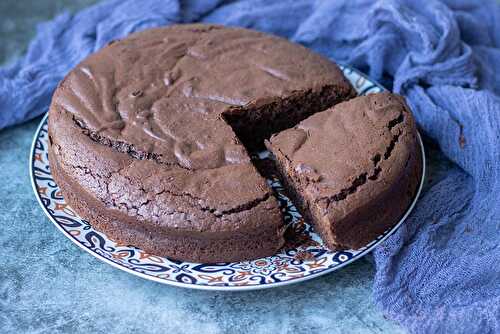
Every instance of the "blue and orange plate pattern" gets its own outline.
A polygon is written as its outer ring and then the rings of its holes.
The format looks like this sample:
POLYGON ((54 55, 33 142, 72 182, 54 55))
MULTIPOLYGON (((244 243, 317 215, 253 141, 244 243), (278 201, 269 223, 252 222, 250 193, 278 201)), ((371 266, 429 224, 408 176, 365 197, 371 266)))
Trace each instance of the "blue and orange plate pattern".
MULTIPOLYGON (((52 178, 48 156, 47 116, 45 116, 36 132, 31 152, 30 169, 33 188, 38 201, 46 214, 59 230, 77 245, 99 259, 117 268, 144 278, 166 284, 189 288, 212 290, 247 290, 267 288, 305 281, 336 270, 364 256, 388 237, 402 224, 413 208, 422 188, 423 176, 415 199, 399 223, 359 250, 331 251, 322 245, 321 240, 308 224, 303 222, 297 210, 284 194, 281 186, 278 180, 268 180, 269 184, 275 189, 281 206, 285 215, 285 223, 290 228, 300 228, 318 243, 316 245, 298 246, 298 248, 284 249, 272 256, 251 261, 209 264, 177 261, 147 253, 136 247, 117 243, 104 234, 93 229, 92 224, 78 216, 65 201, 57 185, 52 178), (308 253, 307 257, 297 256, 304 252, 308 253)), ((376 93, 384 90, 384 88, 361 73, 348 66, 341 66, 344 73, 360 94, 376 93)), ((421 140, 423 166, 425 170, 425 157, 421 140)))

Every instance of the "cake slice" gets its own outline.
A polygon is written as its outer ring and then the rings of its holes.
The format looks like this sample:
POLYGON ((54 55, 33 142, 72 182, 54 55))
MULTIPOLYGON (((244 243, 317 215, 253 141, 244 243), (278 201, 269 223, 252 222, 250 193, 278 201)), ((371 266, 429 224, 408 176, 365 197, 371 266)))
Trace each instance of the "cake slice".
POLYGON ((293 202, 320 235, 327 246, 332 249, 357 249, 365 245, 398 222, 410 204, 417 190, 421 175, 421 156, 417 141, 417 134, 414 120, 402 96, 389 93, 380 93, 355 98, 309 117, 294 127, 274 135, 266 143, 267 148, 273 153, 283 182, 293 202))

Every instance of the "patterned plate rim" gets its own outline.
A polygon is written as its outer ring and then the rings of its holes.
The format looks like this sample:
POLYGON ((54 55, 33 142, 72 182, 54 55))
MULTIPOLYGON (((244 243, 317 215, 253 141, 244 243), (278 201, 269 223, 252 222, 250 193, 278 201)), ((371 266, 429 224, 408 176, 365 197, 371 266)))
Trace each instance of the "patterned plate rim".
MULTIPOLYGON (((49 211, 47 207, 43 202, 37 188, 36 179, 34 173, 34 158, 36 150, 36 143, 40 135, 41 130, 47 121, 48 113, 46 113, 42 119, 35 133, 30 152, 29 167, 30 176, 32 187, 38 202, 44 212, 51 222, 67 237, 75 244, 98 259, 116 268, 145 279, 173 286, 202 290, 227 291, 238 291, 263 289, 282 286, 306 281, 335 271, 361 258, 372 251, 376 247, 382 243, 396 231, 402 224, 413 210, 421 193, 424 183, 426 172, 426 159, 424 146, 420 134, 417 134, 422 156, 422 175, 418 189, 412 202, 403 216, 397 224, 392 228, 376 238, 371 242, 361 251, 351 258, 333 267, 311 273, 304 276, 283 281, 264 283, 253 285, 212 285, 197 283, 188 283, 169 280, 133 270, 118 263, 114 262, 93 250, 83 244, 67 231, 63 229, 56 219, 49 211)), ((340 65, 343 71, 348 70, 357 74, 371 84, 359 93, 361 95, 374 88, 378 88, 384 91, 387 90, 381 84, 369 78, 361 72, 347 65, 340 65)))

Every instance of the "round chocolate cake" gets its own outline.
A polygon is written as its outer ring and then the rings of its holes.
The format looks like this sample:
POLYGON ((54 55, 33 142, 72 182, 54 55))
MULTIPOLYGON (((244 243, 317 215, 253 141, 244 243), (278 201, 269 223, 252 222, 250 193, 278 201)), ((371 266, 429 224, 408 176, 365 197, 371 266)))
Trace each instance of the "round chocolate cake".
POLYGON ((259 148, 271 134, 292 127, 309 116, 355 96, 353 89, 335 64, 305 48, 280 38, 249 30, 209 25, 178 25, 133 34, 125 39, 114 42, 87 58, 67 75, 55 92, 49 114, 49 155, 51 171, 66 200, 75 211, 115 241, 140 247, 147 252, 176 259, 203 262, 233 261, 257 258, 274 254, 283 244, 283 223, 278 204, 265 180, 252 164, 247 151, 259 148))

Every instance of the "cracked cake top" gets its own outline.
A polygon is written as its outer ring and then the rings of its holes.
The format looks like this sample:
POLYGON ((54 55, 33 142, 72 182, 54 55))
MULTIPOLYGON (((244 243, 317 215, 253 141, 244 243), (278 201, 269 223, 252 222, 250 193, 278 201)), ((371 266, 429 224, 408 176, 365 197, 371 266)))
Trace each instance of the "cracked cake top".
POLYGON ((212 25, 198 25, 194 24, 153 29, 133 34, 125 39, 114 42, 82 62, 64 79, 54 97, 52 105, 71 114, 76 124, 87 131, 98 141, 143 158, 153 159, 158 162, 192 170, 214 168, 230 164, 248 163, 249 159, 233 130, 221 117, 223 113, 234 109, 255 108, 289 96, 299 91, 320 90, 326 85, 337 85, 339 90, 348 91, 351 87, 335 64, 303 47, 281 38, 250 30, 212 25))

